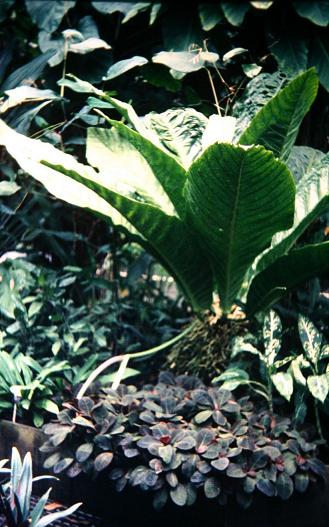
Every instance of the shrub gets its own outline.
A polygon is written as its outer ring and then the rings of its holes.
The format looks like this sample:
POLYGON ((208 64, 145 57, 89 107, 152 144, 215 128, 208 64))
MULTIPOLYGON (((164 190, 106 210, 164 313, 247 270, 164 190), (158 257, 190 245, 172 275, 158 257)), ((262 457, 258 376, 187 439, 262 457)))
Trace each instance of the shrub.
POLYGON ((41 448, 47 455, 44 468, 53 468, 55 473, 65 472, 72 478, 83 472, 94 475, 106 470, 117 491, 122 491, 127 485, 154 492, 153 505, 159 509, 170 499, 179 506, 192 505, 200 492, 210 499, 217 499, 220 504, 225 504, 229 496, 234 495, 239 504, 245 507, 250 504, 255 492, 287 499, 295 491, 304 492, 310 483, 325 473, 324 465, 316 458, 316 445, 307 441, 305 433, 293 429, 289 418, 283 418, 254 406, 248 397, 237 399, 227 390, 206 387, 197 378, 184 376, 175 378, 170 374, 161 374, 157 385, 146 385, 140 390, 133 386, 120 386, 117 391, 103 390, 95 396, 86 397, 65 406, 57 420, 43 427, 48 439, 41 448))

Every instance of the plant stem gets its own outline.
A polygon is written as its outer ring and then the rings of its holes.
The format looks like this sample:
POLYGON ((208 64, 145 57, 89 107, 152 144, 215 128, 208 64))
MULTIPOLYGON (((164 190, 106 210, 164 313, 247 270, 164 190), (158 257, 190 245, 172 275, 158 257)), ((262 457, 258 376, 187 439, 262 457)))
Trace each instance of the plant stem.
MULTIPOLYGON (((90 385, 100 374, 100 373, 113 364, 117 362, 121 362, 125 361, 125 367, 119 369, 118 374, 119 378, 119 371, 121 379, 130 359, 141 359, 148 356, 152 355, 174 344, 187 335, 194 327, 196 323, 195 319, 187 328, 178 335, 171 339, 157 346, 141 352, 135 352, 137 353, 119 355, 108 359, 104 362, 99 365, 91 374, 84 383, 80 389, 76 397, 77 399, 81 399, 90 385)), ((117 384, 117 376, 112 386, 117 384)))
POLYGON ((205 68, 207 72, 211 87, 215 102, 215 104, 217 111, 218 115, 221 116, 221 112, 217 95, 213 80, 210 71, 206 68, 205 68))
POLYGON ((325 441, 323 434, 322 429, 319 412, 318 404, 318 400, 316 399, 314 399, 314 408, 316 421, 316 425, 319 436, 321 440, 321 441, 325 441))
MULTIPOLYGON (((68 40, 69 39, 65 38, 64 43, 64 56, 63 65, 62 76, 62 80, 65 80, 66 72, 66 68, 68 49, 68 40)), ((65 86, 62 84, 60 88, 60 97, 64 97, 65 90, 65 86)))

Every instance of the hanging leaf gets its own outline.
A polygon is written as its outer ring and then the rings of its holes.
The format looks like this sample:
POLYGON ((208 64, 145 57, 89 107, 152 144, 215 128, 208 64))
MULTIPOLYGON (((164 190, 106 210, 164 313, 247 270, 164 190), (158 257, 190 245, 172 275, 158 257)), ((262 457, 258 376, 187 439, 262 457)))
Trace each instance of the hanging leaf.
POLYGON ((208 3, 202 3, 198 5, 198 10, 201 24, 203 31, 209 31, 215 27, 223 18, 223 14, 219 5, 212 4, 208 3))
POLYGON ((250 7, 248 2, 241 2, 237 3, 227 2, 221 2, 221 6, 224 14, 228 22, 234 26, 239 26, 243 23, 244 18, 250 7))
POLYGON ((134 56, 134 57, 117 62, 110 67, 107 72, 103 78, 103 80, 107 81, 117 77, 136 67, 140 67, 148 63, 148 61, 146 58, 139 56, 134 56))
POLYGON ((293 379, 290 373, 284 372, 279 372, 272 375, 271 378, 274 385, 280 394, 281 395, 289 402, 293 393, 293 379))
POLYGON ((222 59, 224 63, 227 62, 228 62, 237 56, 248 52, 248 49, 240 47, 237 47, 224 54, 222 59))
POLYGON ((321 0, 317 1, 312 1, 292 2, 295 9, 300 16, 305 18, 315 24, 320 26, 325 27, 329 24, 329 2, 325 0, 321 0))
POLYGON ((168 67, 176 71, 184 73, 189 73, 197 71, 204 67, 205 61, 198 52, 186 51, 176 51, 168 52, 162 51, 153 56, 152 59, 153 62, 163 64, 168 67))
POLYGON ((312 375, 308 376, 307 381, 307 385, 313 397, 321 401, 323 404, 326 399, 329 391, 328 374, 323 374, 321 375, 312 375))
POLYGON ((329 40, 327 35, 323 35, 312 39, 310 46, 309 53, 309 59, 308 64, 315 67, 318 73, 321 83, 328 92, 329 90, 329 40))
POLYGON ((279 35, 274 35, 269 41, 269 48, 277 62, 280 70, 289 75, 296 75, 306 70, 308 63, 308 53, 309 49, 308 40, 305 36, 301 38, 292 34, 290 33, 282 33, 279 35))
POLYGON ((261 72, 262 68, 262 66, 257 65, 259 64, 252 63, 250 64, 243 64, 242 67, 243 71, 248 78, 253 78, 257 76, 261 72))
POLYGON ((39 101, 44 100, 55 100, 60 98, 56 93, 51 90, 44 90, 36 88, 29 86, 20 86, 13 89, 4 91, 8 98, 0 105, 0 113, 4 113, 9 110, 9 109, 24 103, 39 101))

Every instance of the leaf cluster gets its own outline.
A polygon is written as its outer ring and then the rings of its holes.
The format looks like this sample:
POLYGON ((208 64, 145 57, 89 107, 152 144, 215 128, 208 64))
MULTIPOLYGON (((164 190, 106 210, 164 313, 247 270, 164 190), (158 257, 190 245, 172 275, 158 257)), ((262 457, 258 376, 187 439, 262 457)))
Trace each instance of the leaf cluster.
POLYGON ((1 499, 1 508, 7 521, 8 526, 13 527, 20 527, 24 525, 29 525, 32 527, 44 527, 73 513, 80 507, 81 503, 77 503, 67 509, 45 515, 45 509, 50 493, 52 489, 50 488, 43 494, 32 509, 31 502, 32 487, 34 482, 45 479, 57 479, 50 476, 43 476, 33 477, 32 468, 32 459, 30 451, 22 459, 16 447, 12 448, 11 464, 10 468, 4 468, 8 460, 0 460, 0 473, 9 475, 9 481, 2 482, 0 486, 1 499))
POLYGON ((66 472, 69 477, 75 477, 83 471, 93 476, 105 470, 114 482, 117 491, 121 491, 128 485, 152 492, 155 508, 161 508, 169 500, 180 506, 193 505, 199 493, 224 505, 232 495, 244 507, 250 505, 255 492, 288 500, 294 491, 304 492, 312 481, 325 474, 324 465, 317 459, 315 445, 307 441, 306 434, 293 428, 289 419, 255 408, 248 397, 236 399, 229 390, 205 387, 197 378, 182 376, 176 378, 166 372, 160 376, 157 386, 147 385, 140 390, 133 386, 120 386, 117 391, 105 390, 94 396, 90 395, 66 405, 55 421, 44 426, 44 430, 48 437, 41 449, 46 455, 45 468, 53 468, 54 473, 66 472))

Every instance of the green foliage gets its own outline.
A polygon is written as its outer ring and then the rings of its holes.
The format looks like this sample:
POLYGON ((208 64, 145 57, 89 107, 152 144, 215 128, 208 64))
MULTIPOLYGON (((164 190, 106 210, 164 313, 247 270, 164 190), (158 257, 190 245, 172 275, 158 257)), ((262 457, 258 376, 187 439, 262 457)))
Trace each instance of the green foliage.
MULTIPOLYGON (((83 270, 77 267, 64 267, 60 272, 30 263, 23 259, 7 260, 1 266, 2 280, 0 284, 0 293, 2 297, 2 317, 0 317, 1 339, 0 347, 13 353, 26 352, 41 360, 48 360, 55 357, 69 360, 73 369, 83 360, 83 356, 104 358, 113 344, 119 352, 149 347, 161 340, 165 340, 170 336, 175 318, 181 316, 183 321, 187 319, 187 314, 177 298, 170 299, 166 296, 167 276, 156 275, 159 271, 150 257, 136 248, 134 255, 130 246, 117 251, 118 276, 113 280, 108 280, 107 267, 111 263, 106 260, 98 270, 103 276, 97 276, 95 267, 83 270), (5 303, 7 291, 12 294, 5 303)), ((102 251, 108 251, 109 247, 104 247, 102 251)))
POLYGON ((280 298, 286 291, 327 270, 329 247, 328 243, 306 246, 286 254, 310 223, 326 207, 328 170, 325 157, 299 180, 294 224, 291 230, 294 211, 295 185, 287 167, 257 143, 262 143, 285 161, 289 158, 300 124, 316 95, 317 81, 314 71, 310 70, 292 81, 265 104, 253 118, 239 139, 239 145, 224 144, 231 135, 232 117, 211 116, 204 129, 204 120, 186 110, 168 117, 168 112, 156 118, 152 113, 146 122, 141 121, 130 106, 119 101, 79 79, 65 82, 73 89, 91 92, 111 104, 130 121, 137 131, 102 114, 113 127, 109 130, 91 127, 87 139, 87 158, 91 166, 84 165, 48 144, 21 136, 2 123, 1 141, 25 171, 43 183, 50 192, 71 203, 92 210, 132 233, 140 243, 150 250, 176 279, 195 310, 210 306, 213 287, 219 292, 223 310, 228 313, 236 299, 242 297, 245 280, 256 275, 250 285, 246 309, 251 313, 266 309, 280 298), (199 154, 191 151, 191 144, 185 139, 199 120, 203 132, 199 154), (314 184, 318 192, 318 204, 312 199, 314 184), (285 239, 280 244, 274 234, 285 239), (263 255, 263 251, 272 243, 272 247, 263 255), (175 136, 175 148, 171 145, 175 136))
POLYGON ((274 386, 279 394, 285 399, 294 403, 296 422, 301 422, 305 419, 307 411, 307 398, 310 397, 311 402, 315 404, 316 425, 321 439, 322 433, 318 412, 318 406, 319 402, 323 404, 328 401, 329 386, 328 367, 329 347, 322 335, 312 321, 300 314, 298 321, 298 333, 302 348, 282 351, 282 326, 280 318, 276 312, 272 310, 264 317, 263 336, 262 343, 257 344, 255 337, 249 336, 237 338, 233 347, 232 362, 224 373, 212 381, 220 384, 225 389, 235 389, 239 386, 246 385, 268 400, 270 408, 273 409, 273 400, 272 387, 274 386), (240 354, 250 354, 258 356, 261 365, 260 372, 260 382, 258 381, 254 370, 245 371, 248 367, 246 362, 241 361, 240 354), (258 349, 262 345, 263 350, 258 349))
POLYGON ((170 373, 160 375, 159 383, 154 386, 148 385, 139 390, 132 386, 120 386, 117 391, 109 390, 83 398, 71 404, 59 414, 57 421, 46 425, 44 430, 48 437, 41 450, 47 454, 45 468, 52 468, 55 474, 64 472, 72 478, 83 472, 93 476, 105 470, 114 482, 117 491, 122 491, 128 484, 154 494, 153 505, 159 510, 169 499, 178 506, 192 505, 200 493, 224 505, 231 493, 235 496, 239 504, 245 507, 249 506, 255 493, 288 499, 295 490, 300 491, 299 480, 302 474, 306 481, 305 489, 316 475, 324 475, 324 466, 315 458, 316 452, 315 445, 306 441, 304 435, 292 428, 289 419, 282 419, 255 408, 247 397, 236 400, 228 390, 206 387, 196 378, 184 376, 174 378, 170 373))
POLYGON ((11 465, 10 469, 3 468, 7 461, 3 459, 0 463, 1 466, 0 471, 2 473, 9 474, 10 479, 8 483, 1 483, 1 491, 2 504, 6 520, 11 527, 19 527, 27 524, 33 527, 45 527, 55 521, 70 515, 74 513, 81 505, 81 503, 77 503, 67 509, 48 514, 44 514, 51 488, 42 496, 32 510, 31 505, 31 497, 33 481, 49 478, 49 476, 40 476, 37 478, 33 478, 32 469, 32 460, 30 452, 27 453, 22 461, 19 453, 15 446, 12 450, 11 465))

